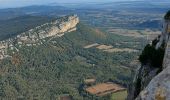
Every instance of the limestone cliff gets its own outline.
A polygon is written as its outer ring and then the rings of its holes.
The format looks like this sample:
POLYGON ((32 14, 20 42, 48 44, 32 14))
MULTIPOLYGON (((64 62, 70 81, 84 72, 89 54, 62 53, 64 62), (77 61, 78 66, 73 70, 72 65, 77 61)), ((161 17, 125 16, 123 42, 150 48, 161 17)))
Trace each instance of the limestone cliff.
MULTIPOLYGON (((155 67, 149 63, 145 64, 141 63, 141 65, 137 71, 134 81, 132 86, 130 86, 129 91, 128 100, 135 100, 133 99, 140 100, 170 100, 170 62, 170 41, 169 37, 170 33, 170 11, 165 15, 164 19, 162 33, 160 37, 154 40, 156 40, 157 41, 155 45, 155 49, 157 50, 162 47, 165 48, 165 52, 164 54, 162 66, 156 67, 155 67)), ((156 59, 158 59, 157 57, 156 59)))
POLYGON ((76 26, 79 22, 79 19, 77 15, 69 15, 71 16, 67 16, 60 18, 59 18, 54 21, 50 23, 46 23, 40 26, 38 26, 34 28, 20 34, 15 37, 7 39, 8 40, 0 41, 0 59, 7 58, 5 57, 10 57, 10 55, 8 55, 7 50, 10 49, 16 51, 18 51, 17 47, 19 46, 19 47, 23 45, 28 46, 35 45, 39 45, 43 43, 41 42, 44 38, 53 37, 59 37, 63 36, 65 32, 70 32, 76 30, 76 26))

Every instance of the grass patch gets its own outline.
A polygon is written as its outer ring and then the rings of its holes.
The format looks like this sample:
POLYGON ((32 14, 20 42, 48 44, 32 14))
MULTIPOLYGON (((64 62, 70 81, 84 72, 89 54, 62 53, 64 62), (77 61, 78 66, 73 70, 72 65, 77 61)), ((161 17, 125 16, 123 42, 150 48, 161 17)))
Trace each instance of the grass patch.
POLYGON ((118 92, 112 94, 111 99, 112 100, 125 100, 127 97, 127 90, 118 92))

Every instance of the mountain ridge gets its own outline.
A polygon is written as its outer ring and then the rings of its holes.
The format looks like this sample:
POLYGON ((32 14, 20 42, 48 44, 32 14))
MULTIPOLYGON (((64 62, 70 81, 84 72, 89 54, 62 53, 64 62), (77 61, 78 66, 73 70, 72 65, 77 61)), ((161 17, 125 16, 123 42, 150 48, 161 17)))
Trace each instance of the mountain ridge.
MULTIPOLYGON (((71 16, 66 16, 58 19, 52 22, 43 24, 43 25, 38 26, 34 28, 20 34, 15 37, 7 39, 7 40, 0 41, 0 59, 2 59, 10 56, 8 55, 7 54, 7 49, 9 48, 13 50, 14 49, 18 51, 16 47, 15 46, 17 43, 19 46, 23 45, 32 46, 30 45, 35 45, 41 40, 48 37, 58 36, 59 37, 63 36, 65 32, 69 32, 74 31, 76 30, 76 26, 79 22, 79 19, 77 15, 69 15, 71 16)), ((41 45, 41 42, 40 43, 41 45)))

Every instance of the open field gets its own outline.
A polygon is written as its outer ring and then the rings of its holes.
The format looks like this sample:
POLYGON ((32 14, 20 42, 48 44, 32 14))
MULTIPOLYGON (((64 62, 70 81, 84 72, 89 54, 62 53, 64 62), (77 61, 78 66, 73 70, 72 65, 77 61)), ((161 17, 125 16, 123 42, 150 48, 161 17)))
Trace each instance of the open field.
POLYGON ((119 91, 125 90, 126 89, 121 86, 120 85, 109 82, 108 83, 104 83, 98 84, 94 86, 89 87, 85 89, 88 93, 99 96, 104 96, 109 94, 112 93, 119 91))
POLYGON ((105 50, 113 48, 113 46, 109 45, 110 46, 106 45, 100 45, 97 47, 96 48, 101 50, 105 50))
POLYGON ((126 90, 124 91, 120 91, 112 94, 111 99, 112 100, 125 100, 127 96, 127 91, 126 90))
POLYGON ((59 98, 59 100, 73 100, 71 96, 67 94, 63 95, 62 94, 59 98))
POLYGON ((156 38, 157 36, 161 34, 161 31, 155 31, 147 29, 143 30, 135 30, 121 29, 109 29, 108 31, 109 33, 118 34, 119 35, 132 37, 139 38, 144 37, 142 38, 147 38, 147 40, 152 40, 156 38))
POLYGON ((138 52, 138 50, 131 49, 127 48, 121 48, 123 49, 119 48, 114 48, 105 50, 103 50, 110 53, 117 52, 138 52))
POLYGON ((102 50, 109 53, 123 52, 139 52, 139 51, 134 49, 128 48, 113 48, 113 46, 111 45, 106 45, 95 43, 93 44, 91 44, 84 47, 86 49, 88 49, 94 47, 100 50, 102 50))
POLYGON ((90 48, 100 45, 97 43, 93 43, 95 44, 91 44, 84 47, 85 48, 87 49, 90 48))

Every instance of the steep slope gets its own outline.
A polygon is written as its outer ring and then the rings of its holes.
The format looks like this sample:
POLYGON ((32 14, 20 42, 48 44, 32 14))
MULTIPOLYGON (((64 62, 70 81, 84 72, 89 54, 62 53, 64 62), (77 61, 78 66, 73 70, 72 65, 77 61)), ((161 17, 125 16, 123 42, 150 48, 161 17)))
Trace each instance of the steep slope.
POLYGON ((135 100, 133 99, 140 100, 169 100, 170 98, 169 93, 170 95, 170 70, 169 65, 170 67, 169 60, 170 62, 169 55, 169 44, 170 38, 169 40, 170 26, 170 21, 169 17, 170 15, 170 11, 165 15, 164 20, 163 27, 161 37, 160 35, 157 39, 153 40, 151 46, 149 45, 147 45, 143 51, 143 52, 140 57, 141 65, 137 71, 136 76, 134 80, 134 84, 130 89, 128 99, 131 100, 135 100))
POLYGON ((170 47, 169 49, 170 43, 169 35, 170 31, 170 11, 168 11, 164 18, 163 28, 162 35, 161 35, 158 43, 157 44, 156 49, 159 49, 163 44, 165 49, 165 54, 163 60, 164 60, 162 64, 162 71, 154 77, 151 81, 146 87, 140 94, 137 99, 138 100, 142 100, 140 99, 145 100, 143 99, 152 100, 152 99, 159 100, 169 100, 170 98, 170 94, 169 96, 170 92, 170 63, 169 65, 170 59, 169 60, 170 54, 169 56, 170 52, 170 47))

